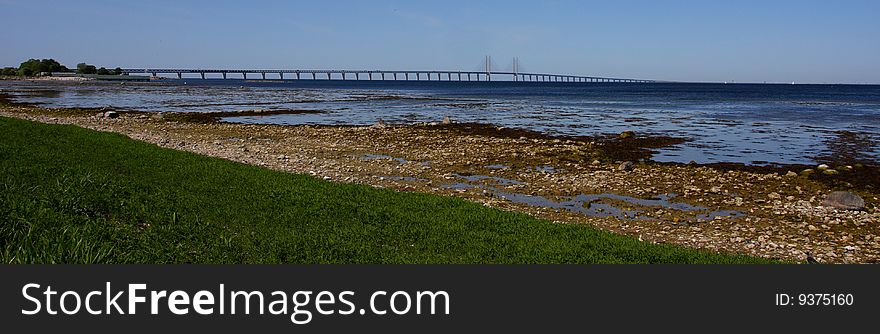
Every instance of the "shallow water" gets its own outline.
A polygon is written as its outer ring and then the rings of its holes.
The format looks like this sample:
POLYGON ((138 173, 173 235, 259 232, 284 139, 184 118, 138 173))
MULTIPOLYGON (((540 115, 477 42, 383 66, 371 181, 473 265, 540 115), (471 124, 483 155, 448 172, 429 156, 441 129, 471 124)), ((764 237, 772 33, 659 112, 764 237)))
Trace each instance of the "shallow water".
MULTIPOLYGON (((691 219, 684 221, 697 222, 713 220, 717 217, 738 217, 744 215, 740 212, 732 210, 714 210, 681 202, 671 202, 675 194, 666 194, 650 199, 643 199, 609 193, 597 194, 581 194, 571 197, 563 197, 558 201, 543 196, 512 192, 485 185, 460 182, 441 186, 447 189, 465 189, 478 188, 492 194, 492 196, 505 199, 515 203, 524 204, 529 206, 565 210, 593 217, 613 217, 626 220, 649 220, 654 219, 644 215, 647 209, 664 209, 675 210, 694 214, 691 219), (609 200, 627 203, 637 208, 622 208, 604 201, 609 200)), ((467 178, 468 181, 491 179, 489 177, 467 178)), ((497 182, 498 185, 517 184, 521 183, 497 182)))
POLYGON ((749 164, 792 163, 810 164, 836 159, 878 162, 880 154, 880 86, 821 85, 627 84, 575 84, 488 82, 463 82, 275 81, 211 80, 186 79, 182 81, 170 80, 160 84, 94 82, 78 83, 0 81, 0 91, 16 93, 18 101, 44 104, 49 107, 111 107, 147 111, 172 111, 193 112, 251 110, 317 110, 321 113, 233 117, 224 120, 233 122, 283 124, 345 124, 368 125, 382 120, 390 124, 439 121, 447 116, 458 122, 480 122, 535 130, 555 135, 584 135, 613 134, 628 130, 643 134, 665 135, 689 138, 688 142, 658 151, 652 158, 658 161, 713 163, 718 162, 737 162, 749 164))

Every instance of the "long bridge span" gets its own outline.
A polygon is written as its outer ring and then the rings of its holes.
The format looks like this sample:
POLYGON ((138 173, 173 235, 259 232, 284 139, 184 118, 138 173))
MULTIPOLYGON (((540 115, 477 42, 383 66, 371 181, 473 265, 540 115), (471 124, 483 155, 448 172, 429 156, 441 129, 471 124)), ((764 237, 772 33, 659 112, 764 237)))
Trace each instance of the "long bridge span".
POLYGON ((266 70, 244 69, 196 69, 174 68, 123 68, 122 74, 146 74, 156 77, 160 74, 171 74, 182 80, 184 74, 198 74, 202 79, 211 78, 221 78, 225 79, 231 74, 236 77, 240 74, 242 79, 249 79, 248 75, 259 75, 259 79, 268 79, 325 80, 406 80, 429 81, 492 81, 493 77, 497 79, 527 82, 559 82, 582 83, 608 82, 621 83, 654 83, 659 81, 652 80, 558 74, 517 72, 475 71, 450 71, 436 70, 426 71, 404 70, 352 70, 330 69, 323 70, 307 69, 274 69, 266 70))

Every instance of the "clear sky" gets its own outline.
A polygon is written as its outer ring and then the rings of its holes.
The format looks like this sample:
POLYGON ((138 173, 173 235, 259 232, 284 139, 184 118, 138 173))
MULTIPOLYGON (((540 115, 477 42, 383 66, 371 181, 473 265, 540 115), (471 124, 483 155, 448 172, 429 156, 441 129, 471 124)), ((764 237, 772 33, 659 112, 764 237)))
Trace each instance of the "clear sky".
POLYGON ((520 58, 520 70, 527 71, 690 81, 880 83, 880 1, 780 1, 675 1, 479 1, 475 0, 411 1, 74 1, 0 0, 0 66, 15 66, 28 58, 54 58, 71 67, 83 61, 106 67, 307 68, 480 70, 485 55, 492 55, 496 69, 509 69, 514 55, 520 58))

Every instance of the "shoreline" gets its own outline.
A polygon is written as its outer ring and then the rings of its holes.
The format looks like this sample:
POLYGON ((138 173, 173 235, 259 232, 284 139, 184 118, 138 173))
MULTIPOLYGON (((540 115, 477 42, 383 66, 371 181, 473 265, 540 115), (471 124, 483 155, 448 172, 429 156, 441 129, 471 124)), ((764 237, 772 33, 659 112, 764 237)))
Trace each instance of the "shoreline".
MULTIPOLYGON (((693 248, 801 262, 810 254, 822 263, 880 263, 880 216, 876 189, 846 180, 862 180, 858 173, 874 173, 873 169, 852 174, 787 176, 784 169, 640 162, 651 149, 668 145, 669 138, 636 137, 630 141, 607 138, 558 138, 482 124, 442 124, 350 126, 315 126, 249 125, 218 122, 219 117, 198 122, 170 113, 119 112, 117 118, 104 118, 100 109, 49 109, 0 101, 0 115, 50 123, 70 124, 86 128, 117 133, 156 145, 288 172, 308 174, 333 182, 356 183, 377 187, 460 197, 492 207, 522 212, 560 223, 588 224, 617 233, 634 236, 648 242, 677 244, 693 248), (830 191, 839 189, 846 181, 867 203, 867 212, 840 211, 817 206, 830 191), (603 217, 584 214, 580 208, 608 208, 594 214, 609 214, 610 210, 637 212, 637 217, 603 217), (570 196, 608 194, 615 196, 592 198, 566 206, 546 207, 539 204, 571 202, 570 196), (743 215, 721 215, 699 222, 696 217, 710 211, 739 212, 743 215), (633 162, 631 170, 620 171, 620 160, 633 162), (679 210, 685 205, 706 210, 679 210), (658 202, 665 194, 676 194, 670 199, 658 202)), ((787 166, 795 170, 805 166, 787 166)))

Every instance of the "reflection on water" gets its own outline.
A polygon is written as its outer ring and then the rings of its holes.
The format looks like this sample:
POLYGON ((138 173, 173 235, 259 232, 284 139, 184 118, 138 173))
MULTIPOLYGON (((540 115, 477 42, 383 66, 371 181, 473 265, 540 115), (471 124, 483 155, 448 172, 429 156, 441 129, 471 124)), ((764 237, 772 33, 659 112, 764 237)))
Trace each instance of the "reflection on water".
POLYGON ((325 113, 231 117, 225 121, 246 123, 295 124, 344 124, 367 125, 383 120, 388 123, 433 122, 448 116, 459 122, 478 122, 531 129, 557 135, 590 135, 619 133, 625 131, 691 138, 689 142, 660 150, 652 159, 660 161, 688 162, 797 163, 811 164, 836 159, 842 152, 858 161, 877 161, 880 136, 880 86, 798 85, 646 84, 545 84, 498 82, 402 82, 286 81, 188 80, 187 86, 176 80, 163 83, 116 83, 0 82, 0 91, 16 93, 18 101, 38 103, 51 107, 111 107, 149 111, 175 111, 194 112, 250 110, 325 110, 325 113))

